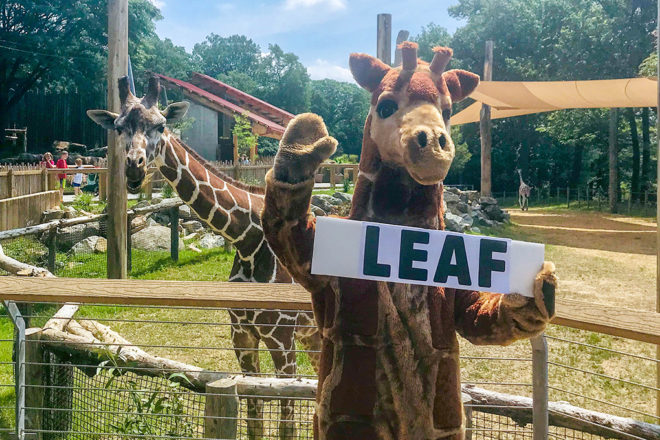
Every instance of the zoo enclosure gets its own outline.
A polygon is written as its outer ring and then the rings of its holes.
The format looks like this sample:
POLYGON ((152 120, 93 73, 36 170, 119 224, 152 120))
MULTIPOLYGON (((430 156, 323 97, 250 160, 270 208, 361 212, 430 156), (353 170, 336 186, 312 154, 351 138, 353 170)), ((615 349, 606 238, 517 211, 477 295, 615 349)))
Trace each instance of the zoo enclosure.
MULTIPOLYGON (((273 403, 265 405, 263 415, 266 438, 281 438, 287 422, 279 417, 278 404, 288 397, 296 401, 294 423, 299 431, 295 438, 309 438, 315 388, 312 370, 303 366, 294 379, 275 379, 266 371, 256 375, 260 380, 235 375, 239 369, 218 361, 224 352, 231 357, 231 345, 218 346, 219 333, 227 333, 229 324, 221 315, 227 307, 255 311, 270 310, 309 311, 308 293, 298 286, 265 284, 140 281, 40 279, 0 278, 0 299, 31 303, 33 308, 21 317, 17 308, 10 304, 18 330, 16 373, 17 408, 16 429, 25 434, 38 434, 40 438, 109 438, 166 438, 175 430, 179 438, 246 438, 252 419, 245 413, 246 399, 258 397, 273 403), (142 402, 160 396, 176 407, 176 411, 156 410, 156 406, 121 406, 116 395, 142 402), (39 307, 72 301, 93 307, 65 306, 53 317, 35 312, 39 307), (126 425, 136 422, 155 427, 148 435, 126 433, 126 425), (100 322, 140 339, 129 343, 107 327, 89 323, 100 322), (165 340, 166 329, 182 333, 181 338, 165 340), (21 333, 25 319, 38 324, 34 329, 21 333), (69 337, 52 328, 71 326, 69 337), (177 357, 187 362, 173 361, 147 353, 177 357), (97 354, 98 359, 79 356, 84 351, 97 354), (212 337, 197 341, 201 333, 214 333, 212 337), (79 339, 92 331, 95 340, 79 339), (190 364, 189 358, 204 367, 190 364)), ((569 366, 559 345, 570 345, 572 349, 588 345, 596 351, 612 352, 657 366, 656 359, 567 339, 556 331, 569 327, 637 340, 655 346, 660 342, 660 324, 655 313, 624 310, 565 300, 557 302, 557 317, 547 339, 536 338, 532 357, 499 346, 496 353, 463 350, 464 387, 469 438, 658 438, 660 426, 547 401, 548 395, 559 391, 594 402, 580 390, 566 390, 566 383, 549 380, 548 369, 564 368, 568 373, 586 375, 584 380, 631 381, 569 366), (487 363, 504 366, 515 364, 518 375, 487 381, 468 365, 487 363), (530 396, 522 397, 491 391, 495 388, 530 396)), ((658 423, 659 418, 632 405, 626 409, 614 396, 614 402, 599 402, 599 411, 606 405, 619 415, 624 413, 658 423)), ((641 398, 654 398, 658 388, 648 384, 634 384, 641 398)), ((299 362, 307 350, 297 349, 299 362)), ((258 349, 259 354, 268 354, 272 349, 258 349)))

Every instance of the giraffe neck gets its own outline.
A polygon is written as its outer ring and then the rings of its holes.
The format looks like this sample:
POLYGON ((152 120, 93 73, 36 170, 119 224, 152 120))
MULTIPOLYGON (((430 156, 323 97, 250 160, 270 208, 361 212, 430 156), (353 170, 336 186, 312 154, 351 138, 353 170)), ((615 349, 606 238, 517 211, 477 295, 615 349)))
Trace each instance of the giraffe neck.
POLYGON ((360 163, 360 173, 356 185, 353 198, 350 219, 405 225, 431 229, 444 229, 442 206, 443 185, 441 183, 433 185, 422 185, 416 182, 404 168, 390 164, 382 162, 378 153, 378 147, 368 133, 369 122, 368 118, 363 141, 362 157, 360 163))
POLYGON ((250 259, 265 243, 260 221, 260 213, 263 207, 263 195, 253 191, 247 186, 230 178, 217 170, 167 131, 163 135, 155 153, 154 163, 164 177, 176 191, 181 199, 194 211, 201 220, 235 246, 241 259, 250 259))

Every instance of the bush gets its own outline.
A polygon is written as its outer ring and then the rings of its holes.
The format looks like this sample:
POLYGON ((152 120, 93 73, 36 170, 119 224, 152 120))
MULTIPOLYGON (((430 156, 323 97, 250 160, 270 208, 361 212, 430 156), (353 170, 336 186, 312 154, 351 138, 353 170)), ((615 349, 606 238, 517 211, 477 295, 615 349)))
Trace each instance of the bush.
POLYGON ((80 211, 91 212, 92 210, 92 205, 93 195, 90 193, 81 193, 74 198, 72 205, 76 210, 80 211))
POLYGON ((169 198, 173 197, 174 193, 174 191, 172 187, 169 183, 164 183, 161 193, 162 193, 163 198, 169 198))

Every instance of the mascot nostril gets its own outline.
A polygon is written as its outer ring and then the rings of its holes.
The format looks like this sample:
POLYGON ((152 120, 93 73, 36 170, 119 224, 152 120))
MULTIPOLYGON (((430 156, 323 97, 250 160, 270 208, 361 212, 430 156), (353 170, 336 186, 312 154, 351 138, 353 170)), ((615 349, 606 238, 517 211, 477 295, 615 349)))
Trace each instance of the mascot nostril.
POLYGON ((417 140, 420 147, 422 148, 426 147, 427 143, 427 135, 425 131, 422 131, 417 134, 417 140))
POLYGON ((444 149, 447 144, 447 138, 445 134, 441 134, 439 138, 439 144, 442 149, 444 149))

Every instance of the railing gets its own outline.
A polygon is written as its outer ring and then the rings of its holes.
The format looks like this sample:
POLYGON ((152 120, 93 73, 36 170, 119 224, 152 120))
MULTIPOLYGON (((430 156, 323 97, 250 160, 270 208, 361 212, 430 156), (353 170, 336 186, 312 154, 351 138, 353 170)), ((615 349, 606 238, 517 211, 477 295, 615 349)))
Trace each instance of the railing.
MULTIPOLYGON (((157 420, 182 421, 178 438, 245 438, 250 430, 264 429, 268 438, 293 423, 306 432, 310 425, 315 384, 313 380, 274 379, 264 370, 258 376, 261 380, 236 375, 238 369, 231 353, 234 347, 217 343, 227 339, 230 328, 249 328, 249 323, 238 327, 218 313, 235 308, 248 311, 310 311, 309 293, 297 285, 170 281, 54 279, 0 277, 0 296, 2 300, 33 304, 33 311, 24 311, 24 317, 40 327, 51 316, 54 304, 66 302, 89 304, 77 312, 73 334, 83 337, 93 336, 97 342, 83 343, 103 359, 80 358, 80 350, 61 350, 71 342, 48 333, 36 342, 33 338, 35 330, 28 330, 23 352, 18 352, 17 373, 27 375, 26 382, 18 381, 19 414, 33 414, 39 407, 45 416, 69 420, 66 429, 35 428, 28 416, 26 432, 55 433, 63 431, 84 437, 93 433, 108 437, 142 438, 103 431, 85 431, 95 419, 112 418, 111 424, 122 432, 121 424, 139 421, 155 424, 157 420), (137 396, 147 400, 156 393, 142 373, 160 376, 159 396, 188 409, 182 413, 139 413, 133 407, 111 406, 119 394, 125 402, 137 396), (41 386, 29 383, 30 372, 36 368, 65 375, 63 379, 41 386), (33 405, 34 390, 50 390, 48 396, 59 396, 63 403, 58 407, 33 405), (282 419, 276 407, 290 398, 296 401, 294 422, 282 419), (273 400, 275 406, 264 405, 259 417, 250 417, 245 407, 255 400, 273 400), (29 348, 37 345, 55 354, 48 362, 35 360, 29 348), (104 327, 89 324, 96 321, 107 324, 133 342, 124 341, 104 327), (170 374, 196 372, 188 380, 170 374), (163 357, 175 357, 180 364, 164 363, 163 357), (27 403, 20 409, 20 395, 27 396, 27 403), (138 349, 154 351, 140 358, 138 349), (88 378, 76 372, 82 369, 94 377, 88 378), (156 371, 147 361, 155 356, 156 371), (23 354, 27 356, 24 366, 19 368, 23 354), (263 418, 263 425, 252 422, 263 418), (196 388, 192 395, 186 388, 196 388), (95 399, 88 402, 74 399, 95 399)), ((630 311, 560 298, 556 304, 557 316, 548 332, 549 353, 543 338, 536 339, 531 357, 524 343, 504 348, 462 346, 463 377, 469 438, 512 438, 530 436, 533 432, 521 427, 533 421, 534 438, 595 438, 590 436, 621 438, 658 438, 660 426, 550 401, 547 396, 562 392, 563 400, 573 400, 570 393, 582 395, 582 390, 566 389, 570 376, 547 377, 548 368, 588 375, 584 381, 606 380, 603 388, 609 390, 614 382, 621 380, 641 389, 653 399, 658 387, 626 377, 614 377, 611 371, 590 371, 571 364, 572 349, 586 346, 617 356, 622 352, 616 344, 602 348, 594 338, 581 340, 584 330, 599 332, 583 334, 626 338, 655 347, 660 343, 660 319, 655 312, 630 311), (504 377, 491 378, 490 367, 508 372, 504 377), (527 394, 531 390, 531 397, 516 397, 511 394, 527 394), (504 388, 505 393, 484 388, 504 388), (577 332, 566 336, 563 330, 577 332)), ((656 423, 660 420, 645 410, 623 402, 614 395, 607 402, 615 413, 632 410, 635 417, 656 423)), ((305 357, 311 350, 298 348, 299 370, 295 377, 315 378, 305 357)), ((622 353, 636 360, 657 365, 657 360, 640 353, 622 353)), ((254 352, 268 354, 282 349, 269 345, 268 349, 247 349, 245 353, 254 352)), ((56 319, 36 332, 48 332, 55 327, 56 319)), ((69 324, 73 314, 57 318, 69 324)), ((165 434, 154 433, 150 438, 167 438, 165 434)))

